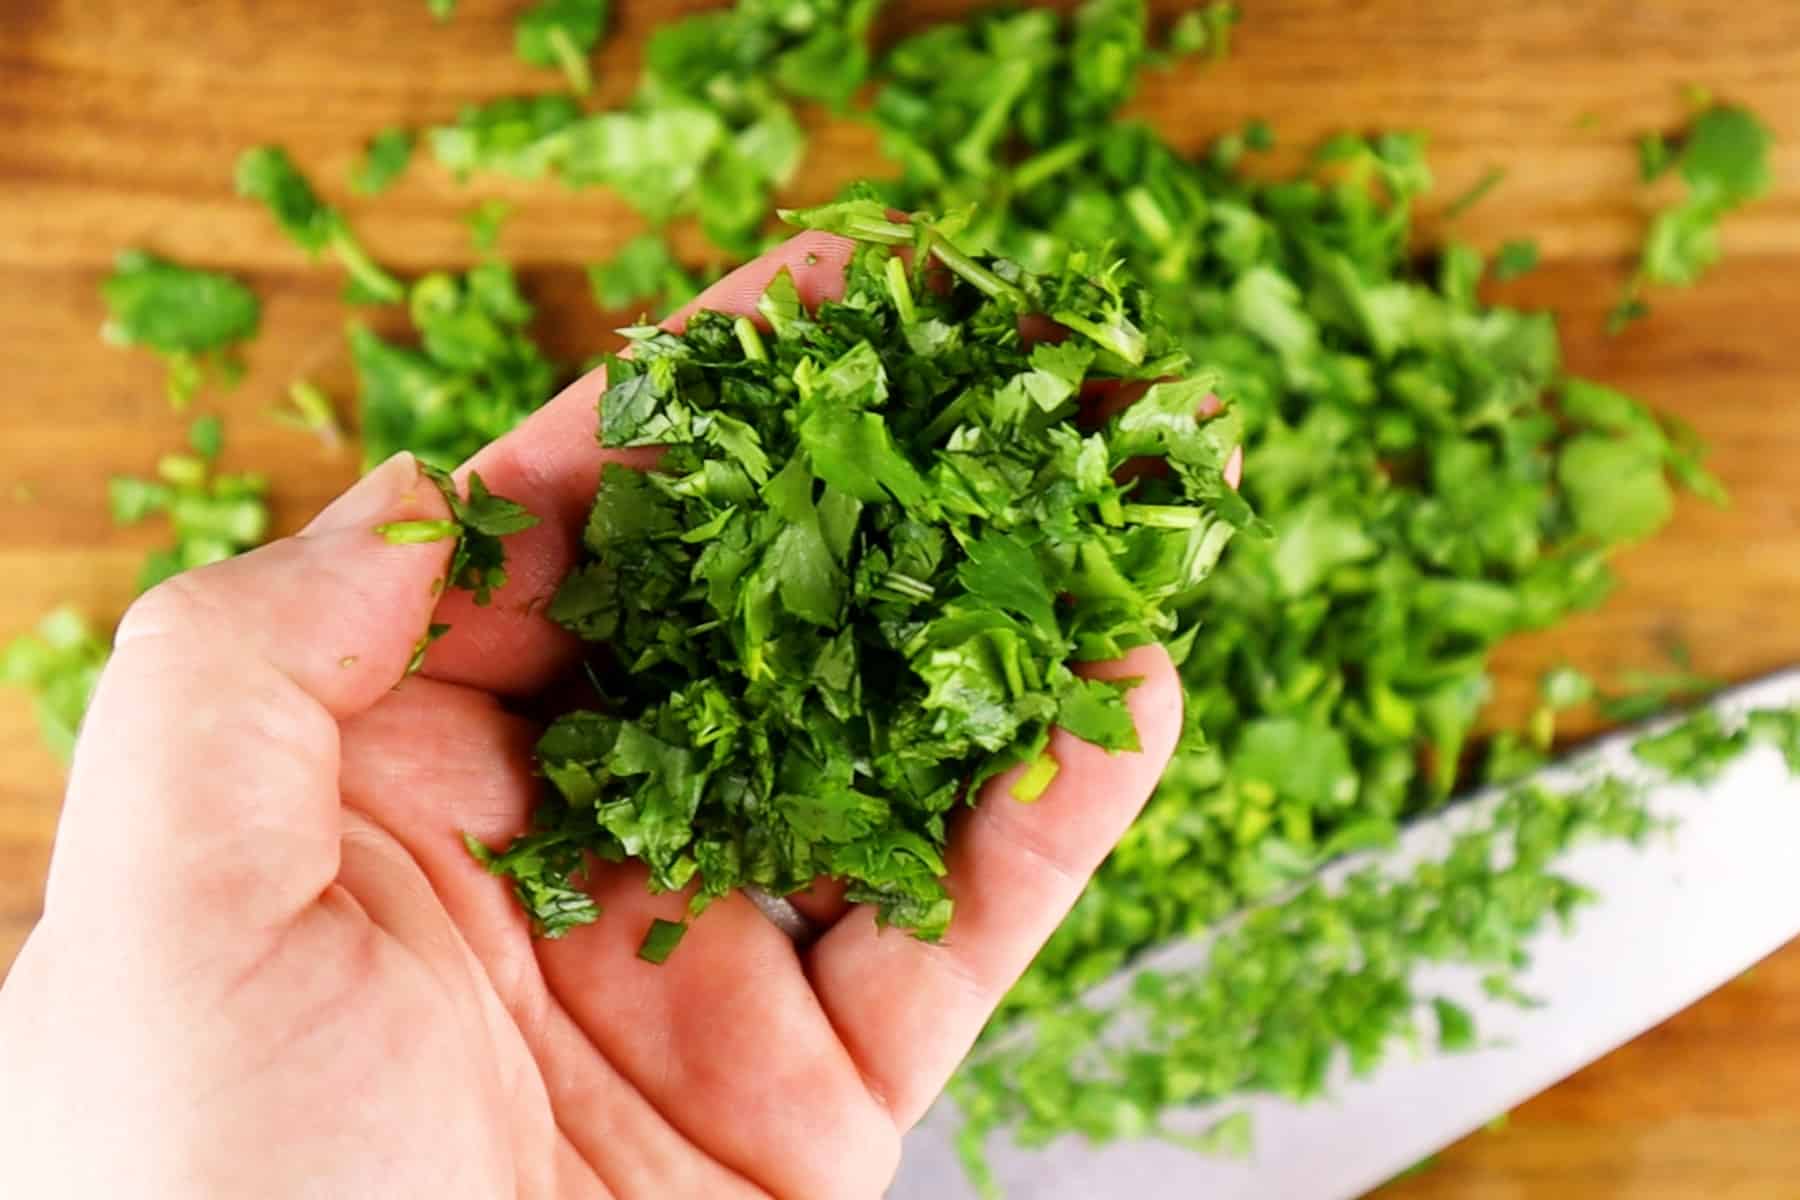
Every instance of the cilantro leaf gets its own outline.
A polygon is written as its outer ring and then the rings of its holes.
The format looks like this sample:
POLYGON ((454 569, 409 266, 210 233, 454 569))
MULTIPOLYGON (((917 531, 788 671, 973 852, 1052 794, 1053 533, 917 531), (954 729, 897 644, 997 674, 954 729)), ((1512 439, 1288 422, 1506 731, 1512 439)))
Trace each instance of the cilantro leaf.
POLYGON ((1771 136, 1760 120, 1744 108, 1723 105, 1708 107, 1697 116, 1672 157, 1664 140, 1657 138, 1640 142, 1641 171, 1647 182, 1674 165, 1687 187, 1681 202, 1657 212, 1650 225, 1637 270, 1608 328, 1614 331, 1649 311, 1639 293, 1644 284, 1693 284, 1720 258, 1718 227, 1723 215, 1767 193, 1772 180, 1769 158, 1771 136))
POLYGON ((591 90, 593 80, 588 58, 603 32, 610 7, 609 0, 540 0, 518 16, 515 30, 516 51, 521 60, 534 65, 560 69, 577 95, 587 95, 591 90))
POLYGON ((341 214, 324 203, 282 148, 266 144, 247 151, 237 160, 236 187, 239 194, 266 205, 284 233, 312 257, 329 249, 350 274, 353 295, 380 303, 396 303, 404 297, 404 286, 371 258, 355 238, 341 214))
POLYGON ((1539 248, 1535 242, 1527 240, 1513 240, 1505 243, 1497 254, 1495 265, 1495 277, 1502 281, 1509 281, 1528 273, 1538 266, 1540 259, 1539 248))
POLYGON ((72 608, 60 608, 44 617, 34 633, 18 635, 0 654, 0 684, 24 688, 32 693, 42 733, 55 754, 67 761, 72 755, 80 723, 109 652, 108 645, 97 636, 87 621, 72 608))
POLYGON ((404 128, 395 127, 381 130, 367 143, 363 159, 356 167, 352 177, 352 188, 358 195, 375 196, 385 192, 406 169, 412 157, 416 144, 416 138, 412 131, 404 128))
POLYGON ((101 334, 114 345, 146 347, 164 357, 170 364, 169 394, 176 408, 185 406, 200 383, 202 366, 210 363, 225 368, 235 348, 256 335, 260 321, 260 302, 246 286, 229 275, 184 267, 135 249, 120 253, 113 272, 101 285, 109 316, 101 334))
POLYGON ((512 206, 507 202, 491 197, 468 214, 465 219, 470 228, 472 243, 477 251, 488 252, 496 248, 503 225, 513 213, 512 206))
POLYGON ((528 331, 535 312, 521 294, 511 269, 500 263, 482 263, 460 276, 434 272, 417 279, 409 291, 409 314, 421 342, 416 348, 398 345, 359 325, 349 332, 351 358, 357 376, 364 462, 371 466, 406 448, 431 465, 446 468, 459 464, 489 442, 505 434, 554 394, 563 369, 547 359, 528 331))
POLYGON ((536 526, 538 518, 516 502, 490 493, 478 472, 470 472, 466 499, 458 491, 448 472, 421 462, 420 470, 439 489, 451 511, 452 520, 403 522, 381 528, 391 542, 432 541, 454 536, 457 543, 447 574, 450 586, 471 591, 477 605, 488 605, 493 591, 503 588, 508 579, 502 537, 536 526))
POLYGON ((269 534, 268 480, 257 473, 218 473, 215 463, 223 448, 223 429, 216 416, 196 419, 188 435, 194 454, 170 453, 158 460, 155 479, 115 476, 108 481, 109 508, 115 522, 129 526, 157 516, 168 516, 174 539, 173 544, 150 553, 140 571, 136 587, 143 592, 177 573, 227 559, 262 544, 269 534))
POLYGON ((604 309, 617 310, 640 304, 657 311, 678 308, 698 294, 702 283, 681 268, 664 237, 655 233, 645 233, 625 243, 611 260, 588 267, 588 279, 597 303, 604 309))

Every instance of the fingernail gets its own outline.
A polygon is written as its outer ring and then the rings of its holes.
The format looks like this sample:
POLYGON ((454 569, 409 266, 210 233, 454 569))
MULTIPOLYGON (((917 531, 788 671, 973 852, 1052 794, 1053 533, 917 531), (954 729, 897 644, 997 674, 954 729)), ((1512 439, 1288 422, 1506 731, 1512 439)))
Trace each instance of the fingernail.
POLYGON ((370 472, 321 511, 302 531, 303 536, 337 532, 361 527, 369 528, 394 517, 407 493, 416 489, 419 479, 417 462, 410 453, 403 451, 394 455, 370 472))

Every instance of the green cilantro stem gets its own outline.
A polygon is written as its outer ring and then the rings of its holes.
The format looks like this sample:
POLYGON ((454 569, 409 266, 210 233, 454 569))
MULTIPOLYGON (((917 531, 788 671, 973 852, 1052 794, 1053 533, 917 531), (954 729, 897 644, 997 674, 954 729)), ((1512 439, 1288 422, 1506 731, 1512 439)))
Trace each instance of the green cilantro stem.
POLYGON ((1051 179, 1075 168, 1085 159, 1092 149, 1092 140, 1085 138, 1075 138, 1040 153, 1020 164, 1013 170, 1011 180, 1013 188, 1021 192, 1028 191, 1043 185, 1051 179))
POLYGON ((571 88, 577 95, 586 96, 591 92, 593 84, 592 72, 587 55, 577 44, 566 28, 559 25, 550 29, 547 36, 548 43, 559 66, 569 81, 571 88))
POLYGON ((979 264, 947 240, 933 231, 929 244, 930 252, 951 271, 991 298, 1003 301, 1022 311, 1027 305, 1027 298, 1022 291, 979 264))
POLYGON ((733 332, 747 360, 760 363, 768 363, 770 359, 760 331, 748 317, 740 316, 733 322, 733 332))
POLYGON ((329 243, 334 253, 351 277, 354 288, 367 297, 389 304, 398 304, 406 298, 405 286, 394 276, 378 265, 344 225, 340 224, 333 232, 329 243))
POLYGON ((889 258, 884 269, 885 278, 894 304, 902 324, 909 327, 917 322, 917 311, 906 266, 899 258, 889 258))
POLYGON ((375 531, 391 543, 399 545, 422 544, 458 537, 461 528, 457 521, 447 519, 421 519, 386 523, 375 527, 375 531))
POLYGON ((1446 206, 1444 214, 1446 220, 1453 220, 1463 215, 1482 200, 1505 179, 1507 173, 1504 168, 1497 166, 1490 166, 1472 186, 1446 206))

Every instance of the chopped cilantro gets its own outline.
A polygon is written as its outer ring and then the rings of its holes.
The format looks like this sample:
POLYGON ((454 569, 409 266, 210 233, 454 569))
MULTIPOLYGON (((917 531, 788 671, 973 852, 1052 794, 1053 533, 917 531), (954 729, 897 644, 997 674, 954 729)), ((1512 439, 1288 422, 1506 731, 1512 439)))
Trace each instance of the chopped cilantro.
POLYGON ((283 232, 312 257, 330 249, 351 276, 349 296, 358 302, 397 303, 405 296, 404 285, 374 262, 354 236, 340 212, 325 205, 283 149, 269 144, 247 151, 237 160, 236 185, 239 194, 267 205, 283 232))
POLYGON ((256 335, 260 320, 260 302, 246 286, 229 275, 181 266, 135 249, 120 253, 113 272, 101 285, 109 315, 101 334, 111 344, 143 347, 163 356, 169 365, 168 395, 175 408, 185 407, 199 386, 205 365, 226 368, 236 347, 256 335))
MULTIPOLYGON (((1232 28, 1242 18, 1238 6, 1225 0, 1211 0, 1206 5, 1181 13, 1170 27, 1167 43, 1170 52, 1179 55, 1206 53, 1215 60, 1229 56, 1232 28)), ((1130 5, 1111 6, 1129 11, 1130 5)))
POLYGON ((565 95, 548 94, 534 97, 510 97, 463 107, 455 123, 429 130, 430 149, 439 163, 460 179, 476 171, 489 171, 524 179, 538 179, 552 170, 567 152, 571 128, 583 117, 579 103, 565 95))
POLYGON ((317 435, 327 446, 335 448, 344 435, 335 409, 330 398, 320 387, 308 380, 301 379, 291 382, 288 391, 288 407, 276 409, 274 415, 277 420, 294 428, 317 435))
POLYGON ((352 189, 361 196, 375 196, 385 191, 405 170, 411 159, 417 140, 411 130, 396 127, 382 130, 366 145, 364 156, 352 175, 352 189))
POLYGON ((508 431, 553 395, 562 370, 547 359, 528 333, 534 310, 520 292, 512 271, 503 263, 482 263, 460 276, 438 271, 422 276, 410 286, 408 311, 421 340, 417 348, 396 345, 362 326, 353 326, 348 337, 358 384, 364 459, 370 466, 405 448, 436 467, 453 467, 508 431))
POLYGON ((175 543, 150 553, 139 574, 137 587, 141 592, 182 571, 226 559, 263 543, 268 534, 270 519, 267 501, 268 481, 256 473, 224 474, 213 468, 223 444, 223 430, 216 417, 203 417, 195 422, 188 435, 194 454, 166 454, 158 463, 155 478, 116 476, 109 481, 109 507, 116 523, 132 525, 157 515, 169 517, 175 543))
POLYGON ((517 55, 527 63, 561 70, 575 93, 586 96, 591 90, 593 82, 589 56, 603 33, 610 5, 609 0, 540 0, 518 16, 514 31, 517 55))
POLYGON ((513 213, 512 204, 497 198, 490 198, 484 201, 468 214, 465 219, 470 228, 472 243, 476 250, 485 253, 496 249, 503 226, 513 213))
POLYGON ((653 964, 662 964, 679 944, 685 935, 688 927, 685 922, 672 922, 658 918, 654 919, 638 950, 638 957, 653 964))
POLYGON ((451 520, 424 520, 390 523, 377 529, 392 543, 413 544, 455 537, 457 544, 446 576, 451 586, 473 592, 476 605, 488 605, 492 592, 505 586, 507 578, 502 537, 536 526, 538 518, 516 502, 490 493, 478 472, 470 472, 467 497, 461 496, 448 472, 422 463, 421 470, 441 492, 452 513, 451 520))
POLYGON ((1648 231, 1639 266, 1609 324, 1614 331, 1649 311, 1639 293, 1646 284, 1691 285, 1719 260, 1718 224, 1723 215, 1765 194, 1771 184, 1770 133, 1758 118, 1742 107, 1718 105, 1701 110, 1673 153, 1660 137, 1639 142, 1641 174, 1651 180, 1673 165, 1686 185, 1682 201, 1657 213, 1648 231))
POLYGON ((1252 520, 1222 476, 1241 433, 1233 412, 1202 415, 1213 386, 1204 377, 1171 383, 1187 363, 1138 286, 1108 259, 1073 254, 1055 275, 1035 276, 963 248, 950 221, 891 222, 879 202, 856 200, 789 215, 804 227, 863 232, 844 298, 806 314, 785 272, 767 290, 772 335, 713 311, 694 315, 682 335, 637 329, 631 358, 611 358, 599 414, 602 445, 665 447, 657 472, 605 467, 584 540, 588 555, 557 593, 549 615, 607 652, 595 675, 608 707, 562 716, 539 743, 539 763, 561 798, 537 837, 645 861, 657 891, 697 884, 696 908, 738 886, 787 895, 826 875, 847 882, 850 899, 877 905, 881 920, 935 940, 952 912, 941 881, 948 815, 984 780, 1015 764, 1041 762, 1053 723, 1112 751, 1137 746, 1122 684, 1084 681, 1070 666, 1182 634, 1171 609, 1193 596, 1234 530, 1252 520), (1107 380, 1158 379, 1132 408, 1097 425, 1082 419, 1083 388, 1107 380), (1018 335, 1020 318, 1050 312, 1070 334, 1065 342, 1028 346, 1018 335), (1166 461, 1167 474, 1119 482, 1120 467, 1147 456, 1166 461), (926 250, 907 268, 889 248, 903 237, 926 250), (949 270, 941 287, 924 286, 932 257, 949 270))
POLYGON ((1495 259, 1495 277, 1502 281, 1509 281, 1532 271, 1540 264, 1540 252, 1536 242, 1528 240, 1511 240, 1502 245, 1495 259))
POLYGON ((658 233, 645 233, 625 243, 611 260, 588 267, 588 277, 596 302, 606 310, 622 310, 638 304, 662 311, 680 307, 699 293, 702 282, 682 268, 675 258, 665 238, 658 233))
POLYGON ((1504 180, 1507 173, 1504 168, 1497 166, 1490 166, 1483 173, 1468 189, 1449 203, 1444 210, 1445 219, 1453 220, 1461 216, 1476 205, 1504 180))
POLYGON ((51 749, 65 761, 71 757, 79 725, 109 651, 84 618, 72 608, 60 608, 43 618, 34 633, 18 635, 0 654, 0 684, 24 688, 33 694, 40 726, 51 749))

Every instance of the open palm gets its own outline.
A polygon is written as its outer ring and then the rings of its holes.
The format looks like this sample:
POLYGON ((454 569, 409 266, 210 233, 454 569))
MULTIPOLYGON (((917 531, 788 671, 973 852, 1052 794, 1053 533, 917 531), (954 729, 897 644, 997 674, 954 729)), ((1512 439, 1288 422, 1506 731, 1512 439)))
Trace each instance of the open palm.
MULTIPOLYGON (((559 941, 534 940, 505 886, 468 858, 462 832, 499 844, 527 827, 536 789, 530 755, 537 729, 502 701, 544 689, 576 653, 540 610, 570 562, 604 456, 592 437, 600 377, 589 375, 472 463, 493 490, 527 504, 542 524, 508 541, 513 580, 488 609, 434 596, 447 545, 391 546, 372 531, 382 521, 442 515, 442 503, 404 456, 378 470, 296 537, 164 585, 129 613, 79 746, 42 920, 0 994, 0 1151, 25 1195, 326 1197, 875 1197, 892 1177, 900 1142, 1153 787, 1179 731, 1180 693, 1166 655, 1148 647, 1094 673, 1143 680, 1128 696, 1144 750, 1111 756, 1058 731, 1051 746, 1062 768, 1051 791, 1030 807, 1011 801, 1001 778, 953 831, 947 884, 958 908, 944 943, 929 947, 824 894, 797 899, 825 931, 799 948, 740 895, 716 902, 662 967, 635 957, 651 917, 680 918, 684 897, 648 895, 638 866, 599 866, 588 882, 603 915, 559 941), (418 676, 393 687, 429 620, 452 624, 418 676)), ((809 234, 726 278, 698 303, 744 313, 783 264, 812 302, 840 287, 847 244, 809 234)))

